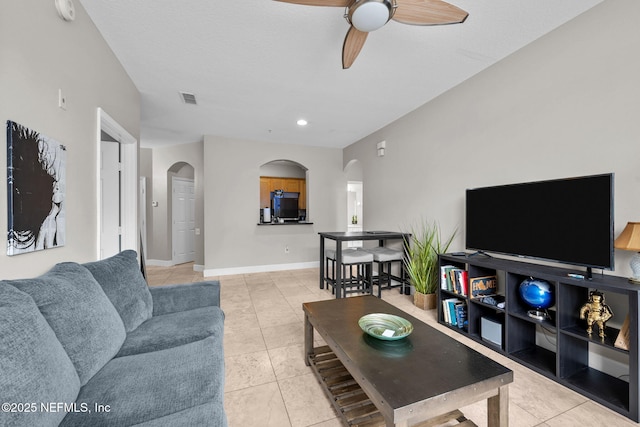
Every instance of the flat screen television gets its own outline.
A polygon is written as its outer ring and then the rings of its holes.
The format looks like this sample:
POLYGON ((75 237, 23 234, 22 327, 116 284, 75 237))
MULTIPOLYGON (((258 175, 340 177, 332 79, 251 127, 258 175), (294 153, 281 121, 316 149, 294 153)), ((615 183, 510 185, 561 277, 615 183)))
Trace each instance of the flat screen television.
POLYGON ((592 268, 614 269, 613 235, 614 231, 613 201, 614 193, 614 173, 607 174, 469 189, 466 192, 466 249, 533 258, 588 267, 589 274, 592 268))

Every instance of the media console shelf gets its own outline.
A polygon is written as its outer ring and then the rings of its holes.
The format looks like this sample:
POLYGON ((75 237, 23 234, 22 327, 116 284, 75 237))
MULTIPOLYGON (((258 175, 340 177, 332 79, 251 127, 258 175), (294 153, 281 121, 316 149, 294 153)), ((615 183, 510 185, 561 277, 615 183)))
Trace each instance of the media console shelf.
POLYGON ((639 389, 640 377, 638 349, 640 286, 629 283, 627 279, 608 275, 595 276, 590 280, 568 277, 570 273, 580 273, 573 270, 479 255, 474 256, 446 254, 440 256, 440 266, 452 266, 466 271, 469 278, 497 275, 497 293, 505 297, 505 307, 501 308, 484 303, 474 298, 441 288, 438 292, 438 322, 603 405, 635 421, 640 421, 640 400, 639 389), (608 297, 617 293, 619 299, 628 301, 627 313, 614 313, 616 322, 622 324, 627 314, 629 318, 629 337, 628 350, 616 347, 614 343, 620 331, 607 325, 605 339, 601 341, 596 326, 591 337, 586 332, 586 321, 579 318, 580 307, 588 301, 590 291, 597 289, 608 297), (528 315, 529 307, 521 300, 518 290, 522 281, 530 277, 546 280, 552 285, 556 304, 549 309, 550 319, 536 320, 528 315), (442 301, 456 297, 466 303, 468 324, 463 328, 449 324, 446 320, 442 301), (612 375, 596 368, 597 364, 590 360, 594 353, 611 355, 629 371, 624 375, 612 375), (481 326, 484 318, 491 321, 491 325, 501 325, 502 336, 495 342, 483 340, 481 326), (628 376, 628 382, 620 378, 628 376))

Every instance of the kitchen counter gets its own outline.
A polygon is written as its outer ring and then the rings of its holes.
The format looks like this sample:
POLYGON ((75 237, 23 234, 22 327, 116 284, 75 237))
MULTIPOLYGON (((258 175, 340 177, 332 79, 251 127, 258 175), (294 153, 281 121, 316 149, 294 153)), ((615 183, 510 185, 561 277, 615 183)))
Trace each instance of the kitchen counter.
POLYGON ((303 221, 286 221, 282 223, 257 223, 258 226, 276 226, 295 225, 310 225, 314 224, 313 222, 303 221))

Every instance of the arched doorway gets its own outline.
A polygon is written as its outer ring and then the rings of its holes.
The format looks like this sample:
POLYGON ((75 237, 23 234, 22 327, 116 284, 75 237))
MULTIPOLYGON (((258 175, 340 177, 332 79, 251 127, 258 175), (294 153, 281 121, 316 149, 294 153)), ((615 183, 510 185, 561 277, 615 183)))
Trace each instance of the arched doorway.
MULTIPOLYGON (((357 160, 351 160, 345 168, 347 180, 347 215, 346 222, 348 231, 358 232, 363 231, 364 218, 363 205, 363 193, 362 164, 357 160)), ((358 247, 362 246, 362 241, 349 242, 350 247, 356 246, 358 247)))

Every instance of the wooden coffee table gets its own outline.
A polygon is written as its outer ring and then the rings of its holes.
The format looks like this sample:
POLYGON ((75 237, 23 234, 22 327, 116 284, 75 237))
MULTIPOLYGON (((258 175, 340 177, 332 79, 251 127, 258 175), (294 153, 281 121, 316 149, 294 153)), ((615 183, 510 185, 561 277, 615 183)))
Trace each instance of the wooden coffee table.
POLYGON ((369 295, 332 300, 303 303, 305 318, 305 363, 313 369, 335 407, 349 426, 394 426, 433 425, 450 418, 456 418, 464 425, 474 425, 457 410, 465 405, 487 399, 488 411, 488 423, 490 427, 508 427, 508 384, 514 380, 512 371, 384 301, 369 295), (359 318, 370 313, 387 313, 403 317, 413 324, 414 330, 408 337, 395 341, 384 341, 366 335, 358 325, 359 318), (327 345, 314 349, 314 330, 322 336, 327 345))

